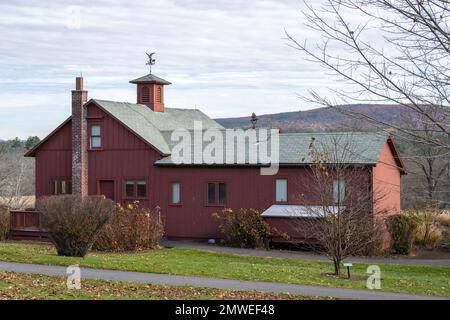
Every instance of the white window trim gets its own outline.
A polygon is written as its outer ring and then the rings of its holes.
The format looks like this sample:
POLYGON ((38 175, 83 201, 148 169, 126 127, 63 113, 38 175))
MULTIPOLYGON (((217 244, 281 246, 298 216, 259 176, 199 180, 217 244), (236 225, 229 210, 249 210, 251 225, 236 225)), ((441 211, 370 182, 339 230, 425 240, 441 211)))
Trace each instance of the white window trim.
POLYGON ((287 183, 288 185, 288 180, 285 178, 279 178, 281 179, 276 179, 275 184, 275 198, 276 202, 287 202, 288 198, 288 188, 287 183), (279 185, 280 182, 284 182, 284 184, 279 185), (282 190, 278 189, 280 188, 284 188, 282 190))
POLYGON ((333 199, 335 203, 343 203, 345 200, 346 188, 346 184, 344 180, 340 180, 337 179, 333 180, 333 199))
POLYGON ((171 202, 172 204, 177 205, 181 204, 181 184, 178 182, 174 182, 172 183, 171 202), (177 189, 176 187, 177 185, 177 189), (178 201, 175 201, 176 200, 178 201))

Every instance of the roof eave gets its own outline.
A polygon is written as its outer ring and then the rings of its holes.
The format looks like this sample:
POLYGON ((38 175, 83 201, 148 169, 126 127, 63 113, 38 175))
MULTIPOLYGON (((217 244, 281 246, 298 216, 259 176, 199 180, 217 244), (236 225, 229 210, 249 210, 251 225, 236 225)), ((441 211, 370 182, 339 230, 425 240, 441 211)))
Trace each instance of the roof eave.
MULTIPOLYGON (((155 166, 168 167, 209 167, 213 168, 214 167, 269 167, 272 165, 264 164, 203 164, 205 163, 197 164, 192 163, 190 164, 186 164, 164 163, 160 163, 159 164, 157 160, 154 164, 155 166)), ((279 166, 282 167, 309 167, 313 165, 312 163, 280 163, 279 166)), ((377 164, 373 163, 349 163, 348 165, 354 166, 373 167, 377 164)), ((333 165, 332 163, 328 165, 333 165)))
POLYGON ((406 168, 395 145, 394 141, 392 136, 390 135, 387 140, 388 144, 390 148, 394 158, 397 164, 398 169, 400 170, 400 174, 402 175, 406 175, 407 173, 406 168))
POLYGON ((37 144, 31 149, 25 153, 24 157, 35 157, 35 153, 40 146, 44 143, 52 136, 58 131, 66 124, 70 121, 71 121, 71 116, 68 118, 55 129, 37 144))
POLYGON ((166 81, 148 80, 149 81, 143 80, 131 80, 133 81, 129 81, 129 83, 136 84, 142 83, 145 84, 145 83, 150 84, 155 83, 153 84, 170 85, 173 83, 166 81))

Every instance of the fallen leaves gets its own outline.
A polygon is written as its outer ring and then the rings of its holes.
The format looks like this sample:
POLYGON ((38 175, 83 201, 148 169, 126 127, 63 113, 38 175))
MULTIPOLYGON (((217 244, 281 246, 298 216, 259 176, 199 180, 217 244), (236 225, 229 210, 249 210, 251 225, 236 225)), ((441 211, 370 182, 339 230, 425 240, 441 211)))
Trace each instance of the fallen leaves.
POLYGON ((316 299, 319 297, 307 297, 287 294, 265 293, 253 291, 238 291, 191 287, 182 287, 147 284, 131 283, 112 281, 88 280, 82 280, 82 286, 81 290, 67 290, 65 277, 54 277, 38 275, 20 274, 8 272, 0 272, 0 299, 28 300, 31 299, 90 299, 94 300, 105 299, 151 299, 155 300, 192 299, 230 299, 271 300, 316 299))

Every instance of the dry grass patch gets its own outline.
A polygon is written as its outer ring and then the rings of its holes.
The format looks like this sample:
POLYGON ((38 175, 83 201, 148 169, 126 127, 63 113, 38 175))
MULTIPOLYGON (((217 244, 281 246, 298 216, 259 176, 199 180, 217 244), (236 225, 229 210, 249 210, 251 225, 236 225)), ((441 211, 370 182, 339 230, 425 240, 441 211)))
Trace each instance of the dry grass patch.
POLYGON ((156 300, 193 299, 228 299, 269 300, 291 300, 330 299, 332 298, 309 297, 296 295, 240 291, 225 290, 205 288, 169 286, 111 281, 89 280, 82 280, 80 290, 70 290, 66 288, 66 279, 61 277, 53 277, 37 275, 20 274, 8 272, 0 272, 0 299, 11 300, 27 300, 82 299, 105 300, 122 299, 156 300))

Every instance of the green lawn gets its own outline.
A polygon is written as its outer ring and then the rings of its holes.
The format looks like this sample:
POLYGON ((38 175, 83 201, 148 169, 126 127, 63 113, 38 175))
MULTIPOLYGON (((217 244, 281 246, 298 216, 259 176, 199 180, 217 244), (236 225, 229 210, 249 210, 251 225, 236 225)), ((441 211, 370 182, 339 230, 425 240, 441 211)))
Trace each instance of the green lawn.
POLYGON ((191 300, 196 299, 237 299, 260 300, 273 299, 294 300, 318 299, 320 297, 307 297, 296 295, 264 293, 244 291, 237 291, 190 287, 181 287, 134 283, 111 281, 87 280, 82 280, 80 290, 68 290, 66 284, 66 279, 61 277, 53 277, 38 275, 19 274, 8 272, 0 272, 0 299, 18 299, 22 300, 27 299, 91 299, 105 299, 109 300, 122 299, 143 299, 147 300, 182 299, 187 299, 191 300))
MULTIPOLYGON (((323 275, 332 271, 332 264, 327 262, 272 258, 254 257, 235 255, 183 248, 164 249, 145 252, 120 254, 112 253, 91 253, 84 258, 61 257, 56 255, 53 246, 45 244, 8 243, 0 243, 0 260, 28 263, 63 265, 69 265, 78 264, 85 267, 184 275, 192 275, 234 279, 253 280, 352 288, 361 289, 366 289, 366 275, 367 264, 354 264, 353 271, 356 279, 349 280, 323 275)), ((412 266, 379 264, 382 278, 381 287, 383 291, 401 292, 428 295, 450 296, 450 267, 412 266)))

